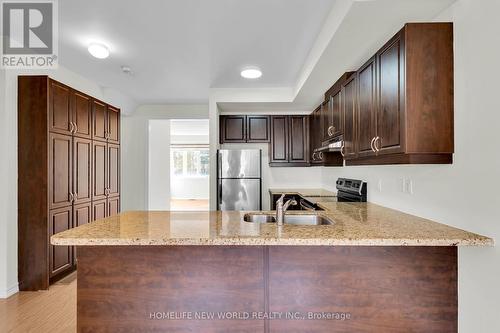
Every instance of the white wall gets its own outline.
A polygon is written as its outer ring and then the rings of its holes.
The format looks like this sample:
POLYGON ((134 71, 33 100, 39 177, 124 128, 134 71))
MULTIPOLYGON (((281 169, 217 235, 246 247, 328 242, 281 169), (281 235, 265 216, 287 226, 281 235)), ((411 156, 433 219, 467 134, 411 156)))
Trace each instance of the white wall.
POLYGON ((269 167, 269 144, 265 143, 260 144, 256 143, 252 144, 239 144, 235 143, 231 144, 225 144, 220 145, 221 149, 262 149, 262 210, 270 210, 270 203, 269 188, 321 188, 322 184, 321 172, 321 168, 317 167, 269 167))
POLYGON ((17 171, 17 75, 47 75, 74 88, 121 108, 126 113, 134 104, 133 100, 111 89, 104 89, 97 84, 59 65, 59 68, 54 70, 24 71, 10 70, 1 72, 0 79, 1 95, 0 104, 1 119, 0 126, 0 154, 2 158, 0 180, 0 232, 0 298, 7 296, 17 291, 17 171))
MULTIPOLYGON (((454 21, 455 73, 455 152, 453 165, 415 166, 346 167, 341 169, 324 168, 322 174, 324 187, 333 188, 335 179, 340 176, 365 179, 369 184, 369 201, 489 236, 500 242, 500 152, 498 134, 500 130, 500 101, 498 97, 500 70, 498 63, 500 56, 500 46, 499 42, 500 22, 497 17, 500 12, 500 0, 461 0, 437 17, 435 21, 454 21), (401 192, 401 178, 413 179, 413 195, 401 192), (377 191, 378 180, 382 180, 382 192, 377 191)), ((459 248, 459 332, 500 332, 500 246, 489 248, 459 248)))
POLYGON ((148 175, 149 191, 149 199, 148 206, 149 210, 170 210, 170 124, 170 120, 149 120, 149 171, 148 175))
POLYGON ((148 209, 148 197, 149 193, 148 186, 148 151, 149 147, 148 132, 149 120, 154 119, 208 119, 208 105, 143 105, 130 115, 122 117, 121 140, 122 151, 121 152, 122 166, 121 173, 121 205, 122 211, 131 210, 144 210, 148 209))
POLYGON ((172 177, 171 182, 171 199, 190 199, 209 200, 209 176, 200 176, 198 177, 195 176, 191 177, 172 177))

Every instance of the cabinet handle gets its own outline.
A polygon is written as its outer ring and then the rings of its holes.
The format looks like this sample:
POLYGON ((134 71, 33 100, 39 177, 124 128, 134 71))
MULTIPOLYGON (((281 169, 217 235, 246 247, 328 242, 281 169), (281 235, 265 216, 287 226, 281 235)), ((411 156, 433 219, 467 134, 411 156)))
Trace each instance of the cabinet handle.
POLYGON ((342 157, 345 157, 345 145, 344 141, 343 141, 340 152, 341 152, 342 157))
POLYGON ((74 200, 76 201, 78 198, 78 194, 76 193, 74 193, 74 200))
POLYGON ((69 195, 69 202, 71 202, 71 204, 74 200, 74 194, 70 192, 69 195))
POLYGON ((74 133, 77 133, 78 131, 78 127, 76 121, 74 124, 74 133))
POLYGON ((74 123, 73 122, 69 122, 70 129, 70 133, 73 133, 74 129, 74 123))
POLYGON ((377 141, 380 144, 380 138, 378 135, 375 139, 374 144, 374 146, 377 152, 380 151, 380 146, 379 144, 377 147, 377 141))
POLYGON ((312 155, 312 160, 315 161, 316 161, 316 153, 315 151, 312 155))
POLYGON ((323 152, 319 152, 319 159, 322 160, 323 160, 323 152))
POLYGON ((373 152, 377 152, 376 151, 374 147, 374 142, 376 138, 377 137, 373 137, 370 144, 371 148, 373 152))

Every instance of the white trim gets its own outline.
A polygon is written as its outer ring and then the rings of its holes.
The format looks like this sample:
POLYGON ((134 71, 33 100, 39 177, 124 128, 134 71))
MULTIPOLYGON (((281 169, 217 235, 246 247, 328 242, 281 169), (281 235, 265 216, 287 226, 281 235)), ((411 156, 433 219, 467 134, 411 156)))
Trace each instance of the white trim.
POLYGON ((8 298, 13 295, 19 292, 19 288, 18 283, 15 283, 15 285, 11 287, 6 290, 4 290, 0 291, 0 299, 4 299, 8 298))

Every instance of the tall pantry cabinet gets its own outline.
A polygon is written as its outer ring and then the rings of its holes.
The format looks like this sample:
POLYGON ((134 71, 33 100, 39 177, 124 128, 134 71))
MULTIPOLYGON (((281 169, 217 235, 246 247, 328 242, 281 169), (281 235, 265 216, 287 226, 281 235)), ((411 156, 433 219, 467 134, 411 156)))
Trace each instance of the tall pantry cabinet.
POLYGON ((45 76, 18 76, 18 260, 19 290, 34 290, 47 289, 50 284, 74 270, 76 266, 75 249, 71 246, 50 246, 50 237, 56 233, 85 224, 91 221, 118 213, 120 205, 120 110, 45 76))

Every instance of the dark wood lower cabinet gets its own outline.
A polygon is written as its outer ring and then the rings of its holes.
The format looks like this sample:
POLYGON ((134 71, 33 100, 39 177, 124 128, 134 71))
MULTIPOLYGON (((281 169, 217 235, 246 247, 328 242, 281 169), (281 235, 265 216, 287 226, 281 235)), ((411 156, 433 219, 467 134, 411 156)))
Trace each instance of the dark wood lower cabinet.
MULTIPOLYGON (((72 270, 73 262, 73 246, 55 246, 49 245, 49 278, 52 279, 59 275, 72 270)), ((49 218, 49 235, 51 236, 55 234, 73 228, 73 217, 72 206, 65 207, 50 211, 49 218)))
POLYGON ((78 247, 77 332, 318 332, 457 332, 457 247, 357 246, 98 246, 94 247, 78 247), (214 319, 198 320, 194 318, 197 313, 214 314, 214 319), (282 318, 251 317, 258 314, 282 314, 282 318), (164 317, 172 313, 179 316, 190 312, 193 318, 172 318, 164 317), (231 319, 219 319, 220 315, 229 314, 237 315, 231 319))
POLYGON ((120 212, 120 196, 110 197, 107 199, 93 202, 92 207, 92 221, 115 215, 120 212))
POLYGON ((107 200, 107 216, 112 216, 118 214, 120 211, 120 197, 112 197, 107 200))

